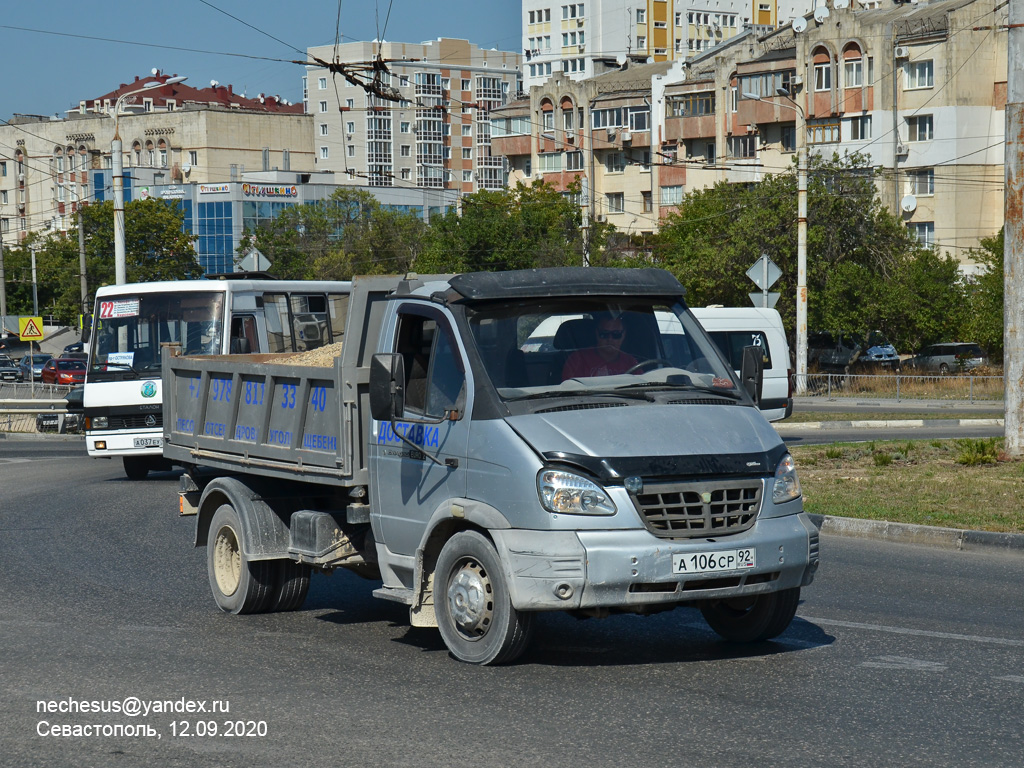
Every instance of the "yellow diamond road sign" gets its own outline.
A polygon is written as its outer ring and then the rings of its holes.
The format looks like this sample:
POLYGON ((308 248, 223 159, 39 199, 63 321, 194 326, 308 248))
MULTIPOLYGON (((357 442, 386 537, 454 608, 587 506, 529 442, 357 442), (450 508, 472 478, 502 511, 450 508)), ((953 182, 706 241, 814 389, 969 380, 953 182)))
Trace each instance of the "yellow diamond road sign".
POLYGON ((42 317, 21 317, 19 320, 19 336, 22 341, 39 340, 43 340, 43 328, 42 317))

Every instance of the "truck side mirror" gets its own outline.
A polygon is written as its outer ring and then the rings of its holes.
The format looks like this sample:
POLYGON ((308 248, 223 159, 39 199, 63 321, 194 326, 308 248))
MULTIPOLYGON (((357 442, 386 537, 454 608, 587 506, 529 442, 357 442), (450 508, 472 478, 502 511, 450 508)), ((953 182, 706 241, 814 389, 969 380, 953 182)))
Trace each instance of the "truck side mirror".
POLYGON ((371 415, 377 421, 392 421, 404 412, 405 392, 405 380, 404 359, 402 355, 391 353, 373 354, 370 366, 369 396, 371 415))
POLYGON ((762 393, 764 360, 762 349, 757 346, 748 346, 743 348, 741 367, 741 381, 744 387, 756 405, 760 403, 762 393))

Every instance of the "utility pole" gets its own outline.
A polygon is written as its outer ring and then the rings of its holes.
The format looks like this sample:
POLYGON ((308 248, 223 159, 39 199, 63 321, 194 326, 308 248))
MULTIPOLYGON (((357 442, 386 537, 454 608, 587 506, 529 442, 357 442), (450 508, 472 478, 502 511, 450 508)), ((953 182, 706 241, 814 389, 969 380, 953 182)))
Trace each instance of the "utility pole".
POLYGON ((86 270, 86 258, 84 228, 84 219, 81 207, 81 203, 79 203, 78 214, 78 233, 79 255, 80 279, 81 309, 83 316, 89 313, 88 298, 88 288, 86 270))
POLYGON ((4 262, 2 219, 0 219, 0 335, 4 332, 5 328, 2 324, 5 322, 7 313, 6 290, 6 283, 4 262))
POLYGON ((1007 45, 1008 67, 1005 144, 1004 257, 1004 430, 1007 452, 1015 457, 1024 454, 1024 422, 1021 415, 1024 402, 1024 209, 1024 84, 1024 78, 1019 70, 1024 58, 1024 0, 1009 0, 1008 37, 1007 45))

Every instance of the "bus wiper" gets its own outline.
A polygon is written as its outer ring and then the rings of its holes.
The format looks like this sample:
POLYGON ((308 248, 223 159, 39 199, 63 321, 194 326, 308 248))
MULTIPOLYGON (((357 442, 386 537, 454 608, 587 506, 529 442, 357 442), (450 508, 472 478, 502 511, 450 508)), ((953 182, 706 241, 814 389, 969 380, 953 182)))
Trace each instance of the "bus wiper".
POLYGON ((135 368, 130 363, 116 362, 103 362, 105 363, 97 364, 96 368, 102 366, 108 369, 112 367, 128 369, 137 376, 141 376, 140 371, 135 368))

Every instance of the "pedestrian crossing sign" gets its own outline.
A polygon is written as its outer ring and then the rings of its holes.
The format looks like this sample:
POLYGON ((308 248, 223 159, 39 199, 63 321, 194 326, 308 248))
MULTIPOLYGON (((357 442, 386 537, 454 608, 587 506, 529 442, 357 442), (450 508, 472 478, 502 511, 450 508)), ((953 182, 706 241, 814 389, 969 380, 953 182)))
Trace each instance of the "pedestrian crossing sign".
POLYGON ((37 341, 43 339, 43 328, 42 317, 21 317, 19 320, 19 332, 20 340, 25 341, 37 341))

